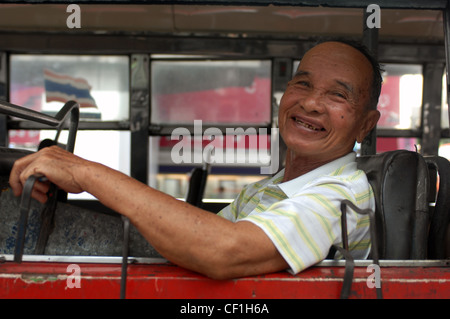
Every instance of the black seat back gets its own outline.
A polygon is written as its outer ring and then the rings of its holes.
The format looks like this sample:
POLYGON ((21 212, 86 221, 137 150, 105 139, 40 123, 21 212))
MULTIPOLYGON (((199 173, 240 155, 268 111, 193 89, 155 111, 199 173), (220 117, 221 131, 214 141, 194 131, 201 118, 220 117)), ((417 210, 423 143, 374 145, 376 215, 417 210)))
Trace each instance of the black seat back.
POLYGON ((450 162, 445 158, 438 156, 425 156, 425 160, 428 165, 430 172, 430 179, 432 182, 430 186, 433 191, 431 201, 435 203, 434 207, 432 207, 431 218, 428 240, 428 259, 444 259, 450 257, 449 248, 450 250, 450 240, 448 236, 450 235, 450 177, 450 162), (436 197, 436 187, 438 188, 436 197))
POLYGON ((32 151, 24 150, 20 149, 16 149, 4 147, 0 147, 0 175, 9 177, 10 172, 13 166, 15 161, 20 158, 33 153, 32 151))
POLYGON ((187 194, 186 198, 186 202, 198 207, 201 207, 203 202, 202 202, 208 174, 208 170, 207 166, 200 168, 200 167, 192 169, 190 176, 187 194))
POLYGON ((429 177, 426 162, 420 154, 404 150, 396 150, 375 155, 363 156, 357 158, 358 167, 365 172, 374 191, 376 203, 376 218, 377 236, 380 259, 425 259, 427 255, 427 237, 429 221, 428 204, 429 177))

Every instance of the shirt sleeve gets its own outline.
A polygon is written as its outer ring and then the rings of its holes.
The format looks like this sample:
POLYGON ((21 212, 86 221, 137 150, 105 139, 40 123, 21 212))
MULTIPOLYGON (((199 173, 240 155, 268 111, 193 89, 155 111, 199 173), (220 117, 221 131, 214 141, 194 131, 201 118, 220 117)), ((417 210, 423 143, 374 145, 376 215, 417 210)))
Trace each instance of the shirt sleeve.
MULTIPOLYGON (((327 255, 332 244, 341 242, 340 204, 342 199, 348 199, 355 202, 354 194, 344 184, 336 183, 327 183, 309 187, 295 196, 272 204, 268 209, 262 212, 253 212, 241 220, 249 221, 260 227, 272 241, 290 267, 289 272, 295 274, 323 260, 327 255)), ((347 225, 349 234, 355 228, 357 223, 355 214, 347 214, 347 225)))

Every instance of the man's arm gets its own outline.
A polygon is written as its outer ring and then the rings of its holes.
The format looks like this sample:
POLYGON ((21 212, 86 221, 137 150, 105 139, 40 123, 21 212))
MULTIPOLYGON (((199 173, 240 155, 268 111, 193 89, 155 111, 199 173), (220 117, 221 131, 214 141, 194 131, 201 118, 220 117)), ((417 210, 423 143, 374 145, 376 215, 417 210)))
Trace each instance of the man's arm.
MULTIPOLYGON (((221 217, 188 204, 147 186, 126 175, 100 164, 82 159, 57 147, 51 147, 16 161, 10 176, 10 184, 16 196, 20 195, 26 180, 32 174, 42 174, 52 182, 67 192, 77 193, 85 191, 91 194, 108 207, 128 217, 133 224, 157 251, 167 259, 181 266, 218 279, 232 278, 274 272, 288 268, 287 264, 266 234, 257 226, 250 222, 233 223, 221 217)), ((47 183, 37 182, 32 196, 43 203, 46 199, 47 183)))

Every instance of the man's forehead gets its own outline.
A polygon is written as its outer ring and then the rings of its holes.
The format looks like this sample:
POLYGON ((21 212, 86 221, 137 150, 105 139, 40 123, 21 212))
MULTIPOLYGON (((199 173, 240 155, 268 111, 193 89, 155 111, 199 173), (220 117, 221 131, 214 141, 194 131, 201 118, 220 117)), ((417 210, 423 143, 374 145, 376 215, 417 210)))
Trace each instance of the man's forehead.
POLYGON ((371 63, 367 57, 358 49, 346 43, 330 41, 319 44, 313 47, 306 52, 300 62, 300 66, 304 60, 307 60, 314 57, 321 58, 340 64, 348 63, 359 64, 368 68, 372 69, 371 63))
MULTIPOLYGON (((373 70, 369 60, 364 55, 364 54, 357 49, 349 45, 338 42, 327 42, 318 45, 307 51, 301 60, 294 76, 314 74, 315 70, 313 67, 318 65, 322 66, 328 64, 331 70, 334 69, 338 69, 341 67, 345 69, 353 69, 354 73, 364 77, 367 79, 369 84, 371 83, 371 77, 373 70)), ((340 76, 334 80, 342 82, 341 84, 348 85, 351 83, 340 76)))

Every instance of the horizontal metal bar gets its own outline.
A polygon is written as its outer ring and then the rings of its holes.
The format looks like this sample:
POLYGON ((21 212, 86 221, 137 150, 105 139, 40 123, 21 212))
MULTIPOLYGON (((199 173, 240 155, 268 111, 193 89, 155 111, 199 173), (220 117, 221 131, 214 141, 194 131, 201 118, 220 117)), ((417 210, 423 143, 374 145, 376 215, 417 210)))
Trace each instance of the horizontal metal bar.
POLYGON ((7 115, 18 117, 28 120, 38 122, 47 125, 55 127, 61 125, 61 120, 59 115, 58 118, 54 117, 35 111, 31 109, 20 106, 10 103, 6 101, 0 101, 0 113, 7 115))
MULTIPOLYGON (((377 128, 377 137, 389 137, 396 138, 400 137, 413 138, 422 138, 423 131, 420 129, 389 129, 377 128)), ((443 129, 442 128, 439 136, 441 137, 439 138, 449 138, 450 136, 450 130, 447 128, 443 129)))
MULTIPOLYGON (((130 130, 130 125, 129 121, 80 121, 79 123, 78 130, 130 130)), ((22 130, 20 129, 29 130, 45 130, 52 129, 47 126, 39 123, 32 122, 20 120, 8 120, 8 129, 13 130, 22 130)))
MULTIPOLYGON (((260 133, 260 129, 266 130, 264 134, 271 134, 271 129, 269 124, 253 124, 255 125, 247 124, 234 123, 226 124, 220 124, 202 123, 201 128, 201 133, 203 136, 204 131, 209 128, 214 128, 220 130, 224 135, 228 133, 235 135, 252 135, 251 132, 256 133, 256 135, 260 133), (233 131, 227 132, 228 129, 232 129, 233 131)), ((190 133, 192 135, 196 134, 199 129, 195 127, 191 123, 190 125, 182 124, 165 124, 157 127, 153 126, 153 130, 149 130, 152 135, 170 136, 175 129, 183 128, 187 129, 190 133)))
MULTIPOLYGON (((130 122, 127 120, 123 121, 79 121, 78 131, 83 130, 130 130, 130 122)), ((418 129, 391 129, 377 128, 377 137, 413 137, 420 138, 422 135, 422 131, 418 129)), ((46 130, 53 129, 46 125, 22 120, 8 120, 8 130, 46 130)), ((159 125, 149 124, 149 135, 161 136, 170 135, 175 128, 184 127, 193 132, 193 125, 189 126, 181 124, 177 125, 159 125)), ((261 126, 232 124, 228 125, 216 125, 202 123, 202 129, 204 130, 210 127, 214 127, 220 129, 225 135, 226 131, 226 128, 242 128, 245 130, 248 128, 253 127, 257 129, 262 128, 267 128, 270 133, 268 126, 261 126)), ((449 128, 441 130, 441 138, 450 138, 449 128)))
MULTIPOLYGON (((80 121, 79 123, 78 130, 130 130, 130 122, 128 121, 80 121)), ((190 132, 194 132, 194 125, 178 124, 165 124, 161 125, 149 124, 149 135, 171 135, 174 130, 181 127, 188 129, 190 132)), ((227 128, 241 128, 245 131, 249 128, 255 128, 258 133, 259 128, 266 128, 269 135, 270 133, 270 128, 268 124, 258 125, 241 124, 237 123, 223 124, 202 123, 202 131, 212 127, 217 128, 223 133, 225 134, 227 128)), ((13 130, 45 130, 50 128, 43 124, 20 120, 8 120, 8 129, 13 130)), ((248 132, 243 132, 243 134, 248 134, 248 132)))
MULTIPOLYGON (((122 260, 122 256, 71 256, 49 255, 23 255, 23 262, 38 262, 71 263, 121 264, 122 260)), ((381 267, 450 267, 450 260, 380 260, 379 263, 381 267)), ((135 257, 128 257, 128 263, 144 264, 165 263, 169 262, 163 258, 135 257)), ((345 260, 325 260, 315 265, 318 267, 345 267, 345 260)), ((370 259, 368 260, 355 260, 355 267, 366 267, 374 263, 370 259)), ((9 254, 0 255, 0 261, 13 261, 15 255, 9 254)))
MULTIPOLYGON (((379 260, 379 265, 382 267, 450 267, 450 260, 379 260)), ((322 267, 335 267, 333 266, 344 267, 345 265, 345 260, 324 260, 315 266, 322 267)), ((366 267, 374 263, 372 259, 366 260, 354 260, 355 267, 366 267)))
POLYGON ((377 128, 377 137, 414 137, 418 138, 422 137, 422 131, 417 129, 398 129, 390 128, 392 129, 384 128, 377 128))
MULTIPOLYGON (((34 262, 75 263, 85 263, 108 264, 122 264, 122 256, 72 256, 50 255, 22 255, 22 262, 34 262)), ((166 259, 162 258, 136 257, 128 257, 128 263, 152 264, 157 263, 165 263, 169 262, 166 259)), ((14 255, 10 254, 0 255, 0 263, 2 260, 7 261, 14 261, 14 255)))
MULTIPOLYGON (((34 32, 5 31, 0 33, 0 47, 5 51, 29 54, 35 52, 53 54, 124 54, 129 55, 133 53, 192 55, 211 55, 223 58, 287 58, 298 59, 317 42, 318 37, 312 36, 308 39, 300 40, 296 36, 291 38, 287 35, 257 37, 233 38, 217 35, 213 37, 206 35, 178 37, 177 36, 149 34, 145 32, 97 34, 93 32, 68 33, 58 32, 50 33, 34 32), (72 43, 77 43, 76 47, 72 43)), ((445 48, 443 43, 420 43, 416 41, 412 43, 385 43, 380 39, 378 54, 379 60, 384 63, 416 63, 445 61, 445 48)))
MULTIPOLYGON (((374 2, 373 0, 329 0, 325 1, 309 0, 78 0, 76 4, 140 4, 144 5, 159 4, 197 5, 235 5, 258 6, 278 5, 279 6, 308 6, 315 7, 319 6, 334 7, 339 7, 362 8, 366 7, 374 2)), ((408 1, 400 0, 377 0, 376 2, 380 7, 385 8, 423 9, 444 9, 447 4, 447 0, 412 0, 408 1)), ((73 0, 23 0, 22 3, 37 4, 72 4, 73 0)), ((3 3, 16 3, 16 0, 4 0, 3 3)))
POLYGON ((62 128, 67 119, 70 118, 69 127, 68 126, 69 134, 66 149, 72 153, 74 150, 76 135, 78 128, 80 112, 78 103, 74 101, 67 101, 64 105, 53 117, 46 114, 24 107, 13 104, 6 101, 0 101, 0 114, 3 114, 47 125, 57 128, 57 133, 54 141, 57 143, 62 128))

